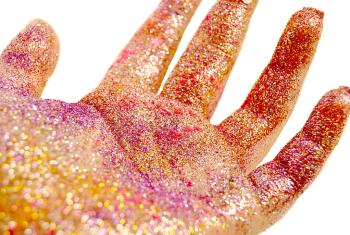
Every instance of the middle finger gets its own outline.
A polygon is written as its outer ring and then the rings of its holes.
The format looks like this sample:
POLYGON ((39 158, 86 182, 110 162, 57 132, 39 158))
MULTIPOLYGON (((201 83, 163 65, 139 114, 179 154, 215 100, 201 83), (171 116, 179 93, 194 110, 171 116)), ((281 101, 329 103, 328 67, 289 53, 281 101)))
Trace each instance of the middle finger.
POLYGON ((200 27, 166 83, 162 92, 163 95, 169 98, 177 100, 183 103, 195 106, 209 118, 212 114, 218 102, 229 74, 239 53, 243 41, 249 24, 250 20, 258 0, 219 0, 210 11, 202 23, 200 27))

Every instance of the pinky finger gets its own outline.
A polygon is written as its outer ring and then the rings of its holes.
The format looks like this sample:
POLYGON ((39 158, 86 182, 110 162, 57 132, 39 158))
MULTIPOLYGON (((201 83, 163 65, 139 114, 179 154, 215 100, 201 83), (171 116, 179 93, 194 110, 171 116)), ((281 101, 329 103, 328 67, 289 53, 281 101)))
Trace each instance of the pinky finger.
POLYGON ((265 164, 250 173, 249 178, 260 199, 262 211, 265 219, 262 226, 264 230, 279 219, 316 177, 323 166, 327 158, 338 142, 343 130, 350 112, 350 88, 342 87, 341 88, 328 92, 320 101, 315 108, 309 118, 302 130, 290 141, 272 161, 265 164))

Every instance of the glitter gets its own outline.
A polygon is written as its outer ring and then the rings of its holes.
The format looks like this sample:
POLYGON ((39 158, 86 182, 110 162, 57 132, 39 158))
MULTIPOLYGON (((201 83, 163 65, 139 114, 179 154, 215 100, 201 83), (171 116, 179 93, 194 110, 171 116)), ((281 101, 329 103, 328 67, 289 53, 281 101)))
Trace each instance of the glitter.
POLYGON ((186 104, 192 105, 202 110, 205 115, 210 117, 212 115, 227 79, 240 50, 250 19, 256 5, 256 1, 252 1, 249 5, 244 4, 240 1, 219 1, 211 10, 205 19, 188 47, 182 56, 179 62, 171 74, 163 89, 162 94, 168 98, 175 99, 186 104))
POLYGON ((2 80, 4 82, 3 87, 7 87, 15 92, 18 89, 22 90, 22 93, 29 93, 34 96, 39 97, 48 78, 54 70, 58 57, 58 48, 59 48, 57 36, 50 26, 45 22, 38 20, 34 20, 28 24, 28 25, 10 44, 2 54, 0 59, 1 63, 0 74, 3 76, 10 76, 10 79, 2 80))
POLYGON ((51 28, 43 21, 34 21, 26 27, 5 51, 0 60, 0 170, 0 233, 5 234, 152 234, 227 234, 257 234, 275 221, 315 177, 339 138, 350 110, 350 89, 344 87, 330 92, 318 104, 306 125, 275 159, 251 172, 249 168, 260 160, 255 151, 265 153, 270 146, 265 142, 287 118, 289 110, 282 105, 292 105, 298 92, 300 83, 315 50, 322 23, 322 13, 309 7, 295 14, 288 25, 272 61, 240 110, 218 127, 211 125, 208 119, 215 107, 241 45, 256 2, 220 0, 214 5, 160 95, 155 94, 185 29, 200 0, 163 0, 157 9, 135 35, 113 64, 100 86, 80 102, 71 104, 55 100, 37 99, 57 60, 58 41, 51 28))
POLYGON ((181 37, 197 7, 201 1, 199 0, 163 0, 147 21, 145 22, 118 57, 107 73, 99 88, 84 98, 84 102, 90 102, 91 100, 98 99, 103 88, 103 96, 114 96, 124 89, 130 87, 135 90, 146 92, 147 91, 157 92, 161 84, 163 78, 180 41, 181 37))
POLYGON ((256 167, 272 145, 285 124, 293 109, 315 51, 321 34, 323 14, 315 9, 306 8, 293 15, 280 39, 275 52, 271 60, 252 89, 247 98, 239 110, 238 110, 217 127, 225 134, 227 140, 233 147, 236 154, 235 158, 240 164, 244 171, 248 173, 256 167), (317 19, 318 24, 313 23, 317 19))
POLYGON ((122 203, 121 202, 118 206, 119 209, 123 209, 124 208, 124 204, 122 203))
POLYGON ((242 1, 246 4, 250 4, 254 1, 252 0, 244 0, 242 1))
POLYGON ((32 230, 28 228, 29 229, 25 229, 24 234, 27 235, 31 235, 32 234, 32 230))
MULTIPOLYGON (((267 221, 274 221, 284 214, 286 207, 290 205, 305 189, 317 175, 332 150, 339 140, 340 136, 350 112, 350 104, 349 100, 350 92, 350 88, 343 87, 338 89, 328 92, 319 102, 314 109, 304 127, 280 152, 273 161, 267 163, 259 167, 249 175, 250 179, 255 187, 262 202, 262 212, 267 221)), ((266 223, 265 226, 270 226, 266 223)))
POLYGON ((89 221, 89 216, 87 215, 83 215, 81 219, 82 224, 83 223, 87 223, 88 219, 89 221))

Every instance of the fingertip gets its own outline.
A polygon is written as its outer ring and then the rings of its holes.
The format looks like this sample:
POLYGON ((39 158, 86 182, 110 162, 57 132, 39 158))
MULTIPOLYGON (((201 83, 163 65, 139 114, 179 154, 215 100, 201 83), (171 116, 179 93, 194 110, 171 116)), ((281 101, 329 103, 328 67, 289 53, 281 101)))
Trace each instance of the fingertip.
POLYGON ((345 86, 340 86, 339 88, 329 91, 325 96, 327 100, 327 96, 333 97, 333 101, 336 105, 341 107, 348 116, 350 112, 350 88, 345 86))
POLYGON ((59 51, 59 44, 57 35, 53 29, 46 21, 39 19, 31 20, 27 25, 11 42, 2 54, 2 62, 10 65, 18 69, 22 69, 29 73, 48 73, 47 75, 51 74, 56 64, 59 51))
POLYGON ((0 59, 3 77, 5 83, 11 83, 14 88, 24 90, 25 92, 35 96, 40 96, 41 93, 49 77, 53 72, 57 64, 59 53, 59 43, 58 38, 53 28, 45 21, 40 19, 36 19, 29 22, 25 28, 14 38, 2 53, 0 59))
POLYGON ((339 89, 342 91, 343 95, 343 100, 346 107, 346 111, 349 115, 350 111, 350 88, 345 86, 341 86, 339 89))
POLYGON ((340 86, 339 89, 340 90, 343 92, 348 96, 350 96, 350 87, 344 86, 340 86))
POLYGON ((42 26, 47 27, 50 31, 54 32, 54 30, 52 26, 46 21, 44 19, 36 18, 37 19, 33 19, 30 21, 29 22, 25 28, 33 26, 42 26))
POLYGON ((306 7, 301 10, 296 12, 292 17, 290 21, 291 24, 294 25, 297 30, 307 34, 314 35, 316 35, 316 37, 319 37, 321 33, 323 24, 324 14, 323 12, 315 8, 307 7, 306 7))
POLYGON ((296 72, 300 72, 302 70, 307 70, 311 63, 321 36, 323 25, 323 12, 320 11, 314 8, 305 8, 293 14, 288 23, 284 31, 276 48, 275 53, 271 61, 271 66, 283 71, 286 74, 292 74, 296 72))
POLYGON ((303 18, 305 23, 312 25, 315 25, 315 23, 320 23, 323 21, 324 17, 324 12, 315 8, 309 7, 304 7, 304 8, 296 12, 293 16, 293 18, 303 18))
POLYGON ((315 8, 311 7, 304 7, 302 10, 298 11, 300 15, 301 14, 306 14, 311 16, 316 17, 322 20, 324 16, 324 12, 315 8))
POLYGON ((340 87, 329 91, 323 96, 321 100, 327 101, 331 101, 334 103, 340 103, 346 105, 350 105, 350 88, 345 86, 340 86, 340 87))

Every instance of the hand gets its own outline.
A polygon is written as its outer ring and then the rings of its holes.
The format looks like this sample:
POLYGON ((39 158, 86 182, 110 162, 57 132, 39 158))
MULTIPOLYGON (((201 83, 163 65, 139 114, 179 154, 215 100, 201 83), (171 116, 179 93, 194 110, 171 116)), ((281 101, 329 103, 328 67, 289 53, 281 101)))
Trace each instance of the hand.
POLYGON ((160 95, 155 95, 183 32, 200 1, 165 0, 136 34, 111 67, 101 85, 77 104, 69 104, 59 101, 38 99, 46 81, 52 72, 57 61, 58 47, 56 35, 48 25, 41 21, 34 21, 25 28, 1 55, 0 143, 0 222, 0 230, 12 233, 63 233, 80 232, 90 234, 109 234, 125 232, 178 233, 182 232, 247 234, 260 232, 279 219, 314 178, 339 139, 350 109, 350 89, 343 87, 326 94, 315 108, 305 126, 283 149, 273 161, 255 169, 278 135, 292 110, 318 41, 322 25, 322 13, 309 7, 293 15, 280 40, 273 57, 240 109, 218 126, 212 126, 208 121, 217 103, 228 75, 238 54, 250 18, 256 5, 256 1, 219 1, 209 13, 196 35, 171 75, 160 95))

